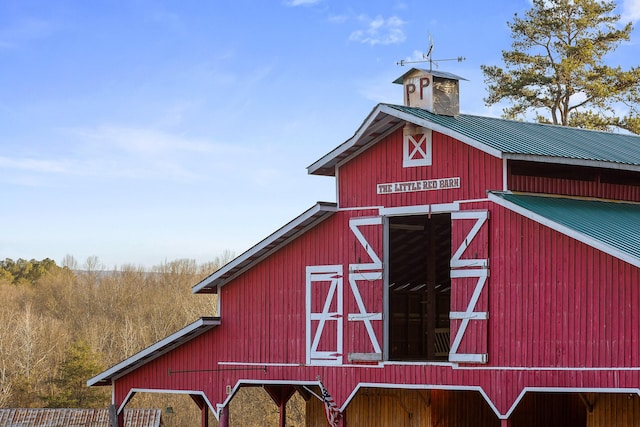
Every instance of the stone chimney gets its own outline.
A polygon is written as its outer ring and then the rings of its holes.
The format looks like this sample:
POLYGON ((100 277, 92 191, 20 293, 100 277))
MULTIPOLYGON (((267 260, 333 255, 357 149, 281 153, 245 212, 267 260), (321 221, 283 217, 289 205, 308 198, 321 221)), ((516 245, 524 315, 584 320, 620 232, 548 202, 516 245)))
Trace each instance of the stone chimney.
POLYGON ((404 89, 404 105, 411 107, 421 108, 436 114, 451 116, 459 115, 459 81, 465 79, 450 73, 432 70, 426 70, 417 68, 413 68, 394 81, 393 83, 402 84, 404 89))

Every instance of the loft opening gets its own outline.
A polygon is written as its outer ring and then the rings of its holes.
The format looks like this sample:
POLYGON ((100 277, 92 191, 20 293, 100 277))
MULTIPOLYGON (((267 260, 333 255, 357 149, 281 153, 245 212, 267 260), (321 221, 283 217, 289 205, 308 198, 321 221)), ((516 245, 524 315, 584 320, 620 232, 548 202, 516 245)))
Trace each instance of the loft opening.
POLYGON ((451 294, 450 264, 452 232, 450 212, 427 215, 393 216, 387 218, 387 257, 388 338, 388 360, 440 361, 448 359, 449 349, 449 318, 451 294))

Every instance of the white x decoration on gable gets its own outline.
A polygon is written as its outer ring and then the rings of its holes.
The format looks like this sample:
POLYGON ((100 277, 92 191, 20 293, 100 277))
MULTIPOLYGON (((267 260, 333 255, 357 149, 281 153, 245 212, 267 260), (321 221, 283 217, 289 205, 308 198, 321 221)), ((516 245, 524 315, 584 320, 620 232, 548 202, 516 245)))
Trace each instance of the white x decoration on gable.
POLYGON ((430 166, 432 163, 432 132, 430 129, 420 128, 422 133, 412 134, 405 134, 403 137, 403 167, 430 166))

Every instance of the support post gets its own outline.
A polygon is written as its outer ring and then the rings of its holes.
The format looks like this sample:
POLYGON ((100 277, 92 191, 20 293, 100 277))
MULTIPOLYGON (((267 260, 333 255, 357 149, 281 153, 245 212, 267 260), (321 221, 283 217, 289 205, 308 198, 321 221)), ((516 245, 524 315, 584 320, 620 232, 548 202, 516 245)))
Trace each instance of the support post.
POLYGON ((286 427, 286 407, 287 403, 296 391, 296 387, 289 385, 265 385, 264 388, 267 393, 272 399, 279 409, 279 427, 286 427))
POLYGON ((209 415, 208 408, 205 404, 201 409, 201 427, 209 427, 209 415))
POLYGON ((279 427, 286 427, 286 406, 287 402, 281 402, 279 406, 279 427))
POLYGON ((220 427, 229 427, 230 423, 229 407, 227 406, 223 406, 220 411, 219 424, 220 427))
POLYGON ((510 419, 501 419, 501 427, 512 427, 512 423, 510 419))
POLYGON ((197 405, 201 412, 201 427, 209 427, 209 418, 208 407, 206 402, 202 396, 198 395, 189 395, 192 399, 197 405))

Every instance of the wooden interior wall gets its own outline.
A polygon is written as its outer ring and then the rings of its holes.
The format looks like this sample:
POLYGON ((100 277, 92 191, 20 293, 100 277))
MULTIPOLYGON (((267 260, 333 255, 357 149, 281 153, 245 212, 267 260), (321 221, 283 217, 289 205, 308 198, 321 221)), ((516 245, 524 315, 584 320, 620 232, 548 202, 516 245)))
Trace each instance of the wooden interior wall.
POLYGON ((586 426, 586 420, 587 408, 578 393, 538 393, 530 392, 525 395, 516 408, 510 418, 514 427, 536 427, 540 426, 551 427, 563 427, 572 426, 579 427, 586 426))
POLYGON ((501 423, 493 411, 479 392, 469 391, 455 391, 433 390, 431 393, 431 411, 432 423, 428 426, 439 427, 466 427, 470 426, 479 427, 499 427, 501 423))
MULTIPOLYGON (((400 427, 500 427, 500 422, 482 396, 477 392, 433 390, 416 390, 373 388, 362 388, 349 404, 346 411, 347 427, 385 427, 389 426, 400 427)), ((327 427, 323 404, 317 399, 309 399, 306 406, 306 427, 327 427)))
POLYGON ((305 424, 306 427, 327 427, 327 422, 324 413, 324 408, 323 404, 318 398, 313 397, 306 401, 305 416, 306 423, 305 424))
POLYGON ((410 390, 365 388, 360 390, 347 407, 347 426, 392 426, 405 427, 430 426, 429 392, 424 390, 410 390))
POLYGON ((587 395, 587 399, 593 403, 593 411, 587 414, 587 427, 635 427, 640 426, 640 397, 636 394, 595 394, 591 393, 587 395))

